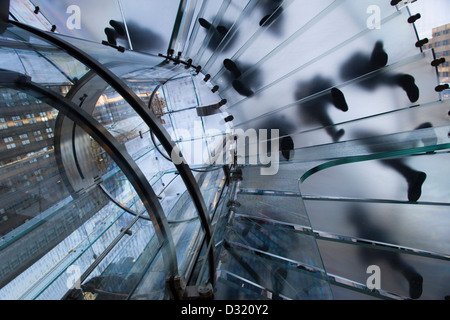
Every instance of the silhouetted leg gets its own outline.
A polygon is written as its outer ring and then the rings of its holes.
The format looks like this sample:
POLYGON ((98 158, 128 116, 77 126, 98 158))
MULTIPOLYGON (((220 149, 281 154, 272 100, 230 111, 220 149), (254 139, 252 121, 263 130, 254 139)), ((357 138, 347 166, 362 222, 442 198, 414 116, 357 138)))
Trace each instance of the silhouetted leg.
POLYGON ((387 65, 388 61, 388 55, 385 51, 383 47, 383 43, 381 41, 377 41, 375 45, 370 58, 370 65, 369 69, 373 71, 381 68, 387 65))
POLYGON ((211 23, 209 23, 206 19, 202 18, 199 18, 198 20, 200 25, 204 28, 206 29, 210 29, 211 25, 211 23))
MULTIPOLYGON (((433 134, 433 136, 429 138, 423 138, 421 139, 425 146, 429 146, 436 145, 437 143, 437 138, 436 134, 433 134)), ((421 124, 413 130, 418 130, 428 128, 432 128, 433 126, 430 122, 426 122, 421 124)), ((435 153, 435 151, 428 151, 427 154, 431 154, 435 153)))
POLYGON ((420 93, 419 89, 415 83, 415 79, 413 76, 406 74, 401 74, 391 75, 387 74, 385 75, 381 75, 378 77, 378 81, 387 85, 394 86, 398 86, 402 88, 406 93, 408 97, 411 102, 415 102, 419 99, 420 93))
POLYGON ((235 80, 233 80, 232 85, 235 90, 240 94, 244 96, 249 97, 253 95, 255 93, 250 89, 241 81, 237 79, 235 80))
POLYGON ((114 20, 110 20, 110 25, 115 29, 118 34, 118 35, 122 36, 126 36, 125 28, 124 28, 123 24, 119 22, 114 20))
POLYGON ((331 91, 331 101, 336 108, 345 112, 348 111, 348 106, 344 95, 340 90, 336 88, 332 88, 331 91))
POLYGON ((384 164, 392 168, 401 174, 406 180, 408 184, 408 197, 409 201, 416 202, 420 198, 422 190, 421 189, 424 182, 427 176, 424 172, 414 170, 409 167, 403 163, 403 161, 396 159, 391 159, 389 160, 381 160, 384 164))
POLYGON ((343 129, 338 130, 334 125, 330 117, 326 111, 327 110, 323 110, 323 112, 318 112, 314 114, 314 115, 316 119, 325 129, 328 134, 333 140, 335 142, 339 141, 341 137, 345 134, 345 130, 343 129))
POLYGON ((402 275, 406 278, 409 284, 409 294, 412 299, 418 299, 422 295, 423 287, 423 278, 413 267, 408 264, 402 259, 400 255, 396 254, 393 259, 389 259, 390 265, 395 269, 400 271, 402 275))

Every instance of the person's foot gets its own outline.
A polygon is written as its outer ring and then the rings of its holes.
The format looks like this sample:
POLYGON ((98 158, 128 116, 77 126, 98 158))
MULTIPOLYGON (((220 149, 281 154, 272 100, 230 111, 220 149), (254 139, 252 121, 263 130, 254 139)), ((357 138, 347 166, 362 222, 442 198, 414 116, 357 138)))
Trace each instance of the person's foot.
POLYGON ((414 174, 408 180, 408 197, 409 201, 413 202, 417 202, 421 195, 422 191, 422 186, 427 176, 424 172, 414 172, 414 174))
POLYGON ((372 68, 372 69, 376 70, 381 68, 387 65, 388 61, 388 56, 383 47, 383 43, 379 40, 375 45, 375 46, 371 55, 370 61, 372 68))
POLYGON ((117 33, 114 29, 110 28, 105 28, 104 33, 105 31, 105 35, 106 33, 108 43, 112 44, 113 45, 117 45, 116 36, 117 38, 117 33))
POLYGON ((398 81, 399 86, 406 92, 408 97, 411 102, 416 102, 419 98, 419 89, 415 83, 415 80, 413 76, 409 75, 401 75, 398 81))
POLYGON ((217 26, 216 29, 219 33, 220 34, 224 36, 225 35, 228 33, 228 29, 224 26, 217 26))
POLYGON ((343 136, 345 134, 345 130, 343 129, 341 129, 337 131, 333 136, 333 140, 334 142, 338 142, 343 136))
POLYGON ((204 28, 207 29, 209 29, 211 25, 207 20, 203 18, 199 18, 198 20, 200 25, 204 28))
POLYGON ((281 14, 283 10, 282 8, 278 8, 278 10, 276 10, 273 12, 269 14, 268 14, 261 19, 259 23, 259 26, 267 26, 278 18, 281 14))
POLYGON ((333 105, 337 108, 345 112, 349 111, 348 110, 348 106, 344 95, 340 90, 336 88, 332 88, 331 91, 331 96, 333 105))
POLYGON ((287 137, 283 137, 280 141, 280 148, 282 155, 286 160, 290 160, 293 156, 294 152, 294 144, 293 139, 289 136, 285 136, 287 137))
POLYGON ((409 271, 406 273, 406 277, 409 283, 409 292, 410 298, 415 299, 417 299, 421 297, 423 290, 423 278, 420 274, 413 270, 414 271, 409 271))
POLYGON ((125 36, 126 34, 124 26, 119 22, 114 20, 110 20, 109 24, 113 27, 120 36, 125 36))
POLYGON ((232 83, 233 88, 240 94, 244 96, 249 97, 253 95, 254 94, 252 90, 246 87, 242 82, 238 80, 234 80, 232 83))
POLYGON ((225 59, 223 62, 224 67, 229 71, 231 72, 234 78, 239 78, 241 75, 242 74, 235 62, 234 62, 230 59, 225 59))

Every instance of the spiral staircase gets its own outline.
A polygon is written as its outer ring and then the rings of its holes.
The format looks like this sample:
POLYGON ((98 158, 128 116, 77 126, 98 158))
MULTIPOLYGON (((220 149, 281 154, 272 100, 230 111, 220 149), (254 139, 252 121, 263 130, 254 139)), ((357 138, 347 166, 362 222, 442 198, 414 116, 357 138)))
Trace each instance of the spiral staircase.
POLYGON ((450 135, 448 85, 441 83, 436 69, 446 60, 437 58, 427 39, 419 39, 414 25, 421 13, 409 10, 408 1, 372 0, 251 0, 91 1, 80 1, 69 9, 73 1, 9 1, 9 16, 2 15, 0 81, 2 130, 1 189, 0 299, 139 300, 180 299, 304 300, 409 299, 442 300, 450 296, 450 204, 449 161, 450 135))

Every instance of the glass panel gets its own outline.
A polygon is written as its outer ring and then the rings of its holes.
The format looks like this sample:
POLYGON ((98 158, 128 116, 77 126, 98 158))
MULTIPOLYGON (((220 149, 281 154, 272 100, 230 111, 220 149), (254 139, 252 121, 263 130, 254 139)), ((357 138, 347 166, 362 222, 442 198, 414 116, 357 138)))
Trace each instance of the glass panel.
POLYGON ((306 195, 305 204, 312 226, 317 230, 348 236, 371 240, 448 255, 450 251, 448 244, 450 240, 448 233, 450 222, 447 214, 449 205, 431 204, 416 205, 404 203, 379 203, 365 199, 337 199, 309 200, 306 195))
MULTIPOLYGON (((242 278, 247 285, 243 285, 243 290, 249 289, 248 283, 252 283, 254 287, 264 288, 268 295, 259 297, 255 295, 254 299, 265 299, 269 298, 274 299, 317 299, 324 300, 332 298, 330 289, 327 281, 300 268, 297 269, 282 261, 278 261, 267 256, 252 253, 247 250, 241 250, 229 245, 223 254, 225 263, 219 268, 218 273, 221 277, 225 277, 229 279, 228 274, 235 275, 233 278, 242 278)), ((223 299, 236 299, 236 296, 227 296, 227 291, 223 291, 219 294, 225 295, 223 299)))
POLYGON ((448 189, 441 187, 448 185, 442 175, 448 170, 444 164, 448 161, 448 154, 438 152, 436 153, 424 153, 406 157, 401 157, 379 160, 366 161, 337 166, 314 174, 301 186, 303 194, 315 194, 362 199, 385 199, 406 201, 410 198, 414 201, 419 201, 446 203, 449 198, 448 189), (412 179, 417 176, 425 179, 412 179))
POLYGON ((209 40, 208 47, 212 50, 206 50, 203 46, 195 58, 199 65, 205 66, 205 70, 212 74, 207 66, 214 62, 218 53, 224 50, 228 51, 229 47, 234 41, 234 34, 239 33, 239 29, 241 26, 241 22, 244 21, 257 4, 258 0, 254 0, 250 1, 233 1, 222 13, 221 18, 216 27, 210 41, 209 40))
MULTIPOLYGON (((1 45, 0 54, 2 57, 0 67, 3 69, 15 71, 31 76, 34 82, 43 84, 49 86, 71 86, 79 79, 89 71, 89 69, 63 51, 50 44, 43 41, 36 37, 22 31, 15 27, 10 26, 0 37, 1 45)), ((59 88, 58 92, 65 94, 68 88, 59 88)))
POLYGON ((368 248, 326 241, 318 241, 327 272, 333 274, 365 284, 370 276, 367 272, 368 267, 372 265, 376 265, 380 267, 381 273, 380 281, 382 290, 386 290, 407 298, 430 300, 443 300, 448 294, 447 287, 442 285, 442 280, 449 277, 449 261, 443 261, 404 254, 397 252, 389 252, 368 248))
POLYGON ((169 48, 169 44, 180 4, 180 0, 170 0, 162 2, 157 0, 119 0, 123 9, 124 19, 127 25, 128 32, 129 32, 133 50, 141 52, 156 54, 161 53, 165 54, 169 48))
MULTIPOLYGON (((0 109, 4 114, 2 119, 25 108, 27 112, 37 113, 34 117, 26 117, 21 126, 15 126, 15 136, 1 138, 7 152, 3 152, 5 158, 1 168, 5 188, 2 198, 2 245, 0 253, 3 257, 1 296, 5 299, 60 299, 71 288, 70 280, 75 281, 105 249, 134 217, 120 208, 94 183, 80 190, 70 183, 77 177, 70 176, 72 172, 64 170, 64 154, 68 150, 53 143, 65 138, 55 126, 57 111, 48 105, 25 94, 8 89, 2 89, 3 105, 0 109), (20 138, 20 146, 16 144, 20 138), (9 143, 9 149, 5 141, 9 143)), ((144 208, 130 184, 110 159, 105 176, 105 185, 114 198, 137 212, 143 212, 144 208)), ((70 151, 72 157, 77 157, 80 162, 80 170, 89 176, 95 172, 100 176, 103 167, 95 165, 98 161, 95 142, 81 138, 80 132, 75 140, 77 151, 85 149, 83 153, 70 151)), ((155 232, 146 230, 145 235, 151 235, 155 232)), ((148 228, 153 229, 152 225, 147 221, 148 228)))
POLYGON ((238 194, 237 200, 239 204, 239 212, 245 215, 249 215, 256 218, 260 217, 268 220, 286 222, 294 225, 309 226, 309 220, 301 206, 302 203, 298 195, 287 195, 280 192, 269 190, 242 190, 242 188, 238 194), (280 207, 281 202, 283 205, 280 207))
POLYGON ((185 56, 192 59, 196 62, 195 58, 199 53, 207 48, 212 51, 220 42, 223 37, 224 28, 216 29, 220 24, 224 10, 226 10, 230 4, 230 0, 223 0, 218 3, 213 4, 209 1, 202 1, 202 4, 197 16, 194 16, 195 20, 195 24, 191 35, 189 41, 185 56), (219 33, 221 29, 222 33, 219 33))
POLYGON ((313 66, 306 67, 312 72, 309 77, 306 69, 302 73, 302 77, 310 78, 312 82, 301 80, 295 82, 284 79, 275 86, 267 87, 257 95, 264 100, 264 104, 257 110, 251 107, 254 98, 245 100, 228 108, 228 112, 250 119, 235 125, 246 128, 250 126, 261 125, 270 120, 269 116, 277 114, 281 126, 292 128, 291 132, 312 129, 319 125, 328 126, 345 121, 411 106, 408 94, 417 94, 414 103, 421 104, 438 100, 439 96, 434 89, 437 83, 436 77, 430 64, 433 59, 432 52, 428 51, 409 58, 361 78, 343 84, 338 87, 345 98, 333 100, 332 91, 333 83, 313 71, 313 66), (399 83, 390 85, 387 81, 398 79, 411 76, 415 79, 414 84, 403 89, 399 83), (312 89, 316 84, 321 89, 312 89), (364 100, 364 108, 359 107, 364 100), (250 118, 251 113, 255 118, 250 118))

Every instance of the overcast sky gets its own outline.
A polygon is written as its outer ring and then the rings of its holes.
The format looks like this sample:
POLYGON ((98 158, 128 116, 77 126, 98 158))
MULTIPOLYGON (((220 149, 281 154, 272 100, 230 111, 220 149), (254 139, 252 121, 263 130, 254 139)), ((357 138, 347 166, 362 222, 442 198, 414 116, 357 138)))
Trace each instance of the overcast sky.
POLYGON ((419 13, 421 14, 421 18, 416 22, 416 26, 418 30, 419 35, 420 39, 425 37, 430 38, 432 37, 431 30, 435 27, 450 23, 450 0, 419 0, 414 3, 409 5, 412 15, 419 13))

